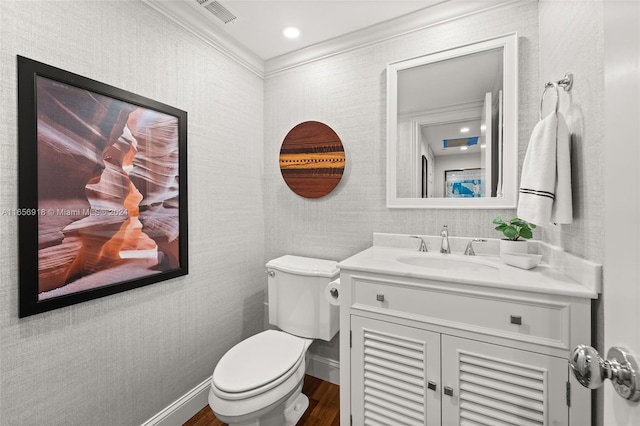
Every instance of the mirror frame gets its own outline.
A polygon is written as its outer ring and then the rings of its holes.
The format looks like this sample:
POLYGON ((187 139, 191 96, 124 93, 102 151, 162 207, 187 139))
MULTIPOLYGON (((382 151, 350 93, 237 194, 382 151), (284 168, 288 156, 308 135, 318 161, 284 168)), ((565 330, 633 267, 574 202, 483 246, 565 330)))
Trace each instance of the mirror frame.
POLYGON ((416 57, 389 63, 387 69, 387 208, 394 208, 491 209, 504 208, 515 208, 518 194, 518 52, 518 37, 516 32, 416 57), (397 146, 397 84, 398 72, 406 69, 493 49, 503 48, 504 79, 503 84, 503 110, 504 114, 503 129, 503 177, 502 184, 503 192, 501 197, 467 198, 397 198, 396 150, 397 146))

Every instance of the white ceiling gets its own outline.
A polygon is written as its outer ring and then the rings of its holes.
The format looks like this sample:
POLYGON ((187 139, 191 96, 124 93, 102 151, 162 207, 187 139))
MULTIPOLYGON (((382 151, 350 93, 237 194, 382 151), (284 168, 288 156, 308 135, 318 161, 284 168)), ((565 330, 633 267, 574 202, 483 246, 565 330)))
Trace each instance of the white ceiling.
POLYGON ((449 106, 467 104, 474 101, 482 103, 486 92, 501 89, 501 83, 503 79, 503 49, 499 48, 437 62, 431 62, 427 64, 400 71, 398 77, 398 115, 405 115, 417 112, 435 110, 449 106))
MULTIPOLYGON (((322 42, 338 37, 423 9, 441 1, 414 1, 394 0, 390 1, 366 0, 339 1, 333 0, 299 0, 295 1, 261 0, 219 0, 218 2, 238 18, 225 25, 215 17, 214 23, 239 42, 264 60, 270 59, 322 42), (301 30, 300 38, 294 40, 286 39, 280 32, 286 26, 295 26, 301 30)), ((197 4, 199 0, 189 0, 197 4)), ((213 1, 208 0, 203 6, 213 1)))
POLYGON ((142 0, 149 5, 259 76, 266 77, 290 68, 351 49, 393 38, 434 24, 508 3, 513 0, 298 0, 212 0, 142 0), (209 10, 217 2, 238 18, 226 25, 209 10), (302 35, 296 40, 285 39, 281 33, 282 28, 289 25, 298 26, 302 35))

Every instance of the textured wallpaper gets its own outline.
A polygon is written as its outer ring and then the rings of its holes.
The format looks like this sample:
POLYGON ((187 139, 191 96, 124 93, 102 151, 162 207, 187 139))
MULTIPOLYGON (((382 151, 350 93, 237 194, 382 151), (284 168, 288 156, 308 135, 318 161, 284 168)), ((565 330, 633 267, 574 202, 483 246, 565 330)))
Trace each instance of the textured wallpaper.
POLYGON ((233 344, 263 329, 264 225, 262 174, 263 162, 263 81, 139 1, 6 1, 0 2, 0 111, 4 125, 0 126, 0 209, 17 208, 17 166, 16 55, 25 56, 188 111, 189 275, 183 277, 23 319, 17 318, 18 300, 17 218, 0 215, 0 418, 1 426, 57 425, 128 426, 142 423, 211 375, 218 358, 233 344))
MULTIPOLYGON (((547 241, 581 257, 603 263, 604 247, 603 237, 604 227, 603 185, 604 171, 602 159, 603 154, 604 124, 602 118, 604 107, 604 46, 603 5, 601 1, 583 1, 577 2, 554 0, 540 1, 540 48, 541 52, 539 86, 540 92, 547 81, 558 81, 568 72, 574 73, 574 85, 571 92, 560 91, 559 110, 565 117, 572 136, 572 178, 574 224, 547 227, 544 237, 547 241)), ((552 91, 545 99, 545 112, 554 107, 555 95, 552 91)))
MULTIPOLYGON (((541 53, 539 85, 541 90, 547 81, 561 79, 567 71, 574 73, 574 86, 570 93, 560 91, 559 110, 565 117, 572 136, 571 155, 574 222, 569 225, 550 226, 544 233, 545 240, 578 256, 600 263, 604 263, 604 182, 603 142, 605 137, 604 115, 604 14, 602 1, 583 1, 575 2, 556 0, 545 0, 540 2, 539 10, 540 20, 540 49, 541 53)), ((604 347, 604 305, 602 296, 594 302, 592 308, 593 316, 592 345, 599 348, 604 347)), ((604 389, 597 390, 594 425, 603 425, 604 389)), ((555 94, 551 94, 551 103, 544 108, 552 108, 555 94)), ((608 282, 603 282, 603 294, 605 298, 608 282)))
MULTIPOLYGON (((371 245, 373 232, 437 234, 446 223, 452 236, 497 237, 491 222, 496 215, 511 216, 516 211, 387 209, 385 199, 386 147, 386 64, 395 61, 515 31, 519 34, 519 158, 521 166, 531 131, 537 120, 543 83, 573 70, 577 84, 571 96, 561 99, 561 110, 567 114, 574 137, 574 224, 537 232, 535 236, 592 261, 601 261, 602 224, 600 146, 603 130, 599 123, 602 76, 601 10, 596 2, 543 1, 514 3, 328 57, 262 80, 139 1, 54 1, 0 0, 0 5, 0 117, 0 209, 17 208, 16 54, 22 55, 187 110, 189 117, 188 149, 190 274, 184 277, 19 320, 17 316, 18 297, 17 218, 0 216, 0 425, 133 425, 142 423, 209 376, 216 362, 232 344, 263 329, 266 282, 263 263, 277 256, 291 254, 341 260, 371 245), (346 164, 342 181, 329 196, 307 200, 290 191, 281 176, 278 161, 281 142, 292 127, 308 120, 322 121, 339 135, 345 150, 346 164)), ((329 344, 314 343, 311 353, 338 360, 337 338, 329 344)))
MULTIPOLYGON (((511 210, 455 210, 387 209, 385 181, 386 163, 386 68, 387 63, 516 31, 519 36, 520 165, 524 156, 524 148, 535 123, 538 98, 538 12, 536 2, 517 3, 437 25, 377 44, 346 52, 304 65, 265 80, 265 206, 266 236, 265 253, 268 259, 285 253, 339 260, 346 258, 372 245, 372 232, 438 234, 446 223, 452 236, 498 237, 491 222, 498 213, 508 217, 516 213, 511 210), (317 120, 331 126, 341 138, 346 154, 345 172, 339 186, 327 197, 315 200, 301 198, 287 188, 278 170, 278 155, 281 143, 288 131, 298 123, 307 120, 317 120)), ((331 344, 315 343, 310 350, 322 356, 338 360, 337 337, 331 344)))

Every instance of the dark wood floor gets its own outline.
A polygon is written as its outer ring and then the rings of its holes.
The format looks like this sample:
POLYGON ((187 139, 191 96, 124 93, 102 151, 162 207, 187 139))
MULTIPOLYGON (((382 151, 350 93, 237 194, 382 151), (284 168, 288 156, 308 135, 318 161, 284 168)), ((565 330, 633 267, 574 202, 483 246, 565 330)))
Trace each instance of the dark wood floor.
MULTIPOLYGON (((303 392, 309 399, 309 406, 300 420, 296 426, 339 426, 339 386, 333 384, 310 376, 306 375, 303 384, 303 392)), ((219 421, 214 415, 210 407, 207 405, 182 426, 226 426, 226 424, 219 421)))

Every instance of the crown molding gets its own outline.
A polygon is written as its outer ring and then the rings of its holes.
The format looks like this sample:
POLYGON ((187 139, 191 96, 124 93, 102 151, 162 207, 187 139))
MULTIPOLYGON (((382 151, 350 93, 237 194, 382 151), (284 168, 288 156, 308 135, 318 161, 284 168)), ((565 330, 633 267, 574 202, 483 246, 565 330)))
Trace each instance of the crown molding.
POLYGON ((228 35, 227 33, 217 27, 208 16, 204 14, 203 9, 198 7, 193 0, 142 0, 148 5, 196 36, 220 52, 258 76, 264 79, 264 60, 228 35))
POLYGON ((442 124, 452 121, 447 118, 457 113, 462 113, 462 117, 456 117, 454 121, 458 121, 462 119, 475 118, 480 118, 482 112, 482 108, 484 104, 484 99, 480 100, 477 100, 448 105, 440 107, 413 111, 409 111, 403 114, 398 114, 398 119, 409 120, 411 119, 424 122, 422 118, 426 116, 431 117, 430 124, 442 124))
POLYGON ((214 23, 193 0, 142 0, 148 5, 261 78, 267 78, 288 70, 346 52, 394 39, 432 26, 523 0, 443 0, 421 10, 320 43, 271 59, 264 60, 231 37, 214 23))

